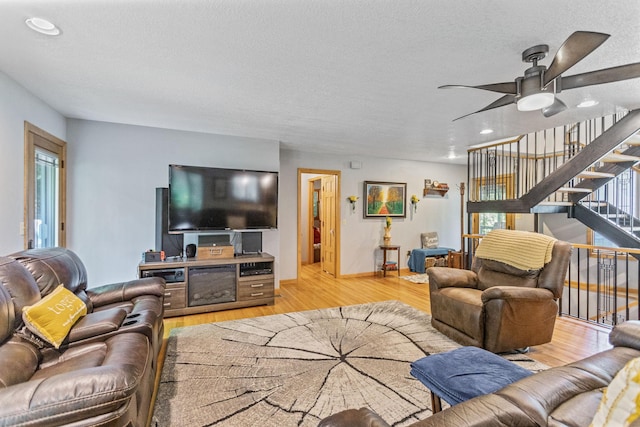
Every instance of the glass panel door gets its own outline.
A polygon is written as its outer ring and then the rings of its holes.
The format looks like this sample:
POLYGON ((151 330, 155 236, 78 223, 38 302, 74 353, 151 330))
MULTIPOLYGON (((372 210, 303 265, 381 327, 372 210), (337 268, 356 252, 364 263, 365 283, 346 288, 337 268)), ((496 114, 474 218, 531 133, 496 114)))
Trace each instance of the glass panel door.
POLYGON ((35 191, 34 220, 33 227, 35 239, 32 245, 36 248, 41 248, 54 247, 59 245, 58 233, 59 191, 59 159, 57 155, 36 147, 35 154, 35 191))

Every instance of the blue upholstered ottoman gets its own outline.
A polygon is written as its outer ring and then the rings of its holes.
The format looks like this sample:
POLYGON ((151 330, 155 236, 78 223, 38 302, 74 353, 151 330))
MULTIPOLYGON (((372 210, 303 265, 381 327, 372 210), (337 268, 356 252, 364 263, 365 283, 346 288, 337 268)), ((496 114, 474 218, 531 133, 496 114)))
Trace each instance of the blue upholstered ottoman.
POLYGON ((531 372, 495 354, 477 347, 462 347, 451 351, 428 356, 411 363, 411 375, 420 381, 431 391, 433 413, 441 410, 440 397, 451 405, 465 401, 474 397, 494 392, 509 384, 532 374, 531 372))

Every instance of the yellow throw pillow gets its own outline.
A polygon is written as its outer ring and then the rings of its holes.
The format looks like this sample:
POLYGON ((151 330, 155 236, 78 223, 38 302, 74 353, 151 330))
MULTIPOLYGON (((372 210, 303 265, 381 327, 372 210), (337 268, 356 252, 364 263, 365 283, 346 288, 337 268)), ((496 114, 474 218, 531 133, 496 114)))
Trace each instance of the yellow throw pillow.
POLYGON ((28 329, 51 344, 58 349, 65 338, 76 321, 87 313, 87 308, 83 301, 70 291, 66 289, 63 285, 59 285, 55 290, 35 304, 31 306, 24 306, 22 316, 24 322, 28 329))
POLYGON ((628 426, 640 416, 640 358, 635 358, 628 362, 616 375, 609 385, 605 390, 597 412, 591 424, 591 427, 609 426, 628 426))

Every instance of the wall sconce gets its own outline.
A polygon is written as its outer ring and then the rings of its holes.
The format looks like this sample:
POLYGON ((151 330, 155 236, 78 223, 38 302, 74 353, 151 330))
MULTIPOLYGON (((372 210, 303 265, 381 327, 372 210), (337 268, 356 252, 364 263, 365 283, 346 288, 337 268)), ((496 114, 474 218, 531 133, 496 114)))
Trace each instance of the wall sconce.
POLYGON ((416 211, 417 213, 417 205, 420 200, 415 194, 413 196, 412 194, 410 201, 412 205, 415 214, 416 211))
POLYGON ((351 204, 352 210, 354 213, 356 208, 355 205, 356 203, 359 198, 358 196, 352 195, 348 197, 347 199, 351 204))

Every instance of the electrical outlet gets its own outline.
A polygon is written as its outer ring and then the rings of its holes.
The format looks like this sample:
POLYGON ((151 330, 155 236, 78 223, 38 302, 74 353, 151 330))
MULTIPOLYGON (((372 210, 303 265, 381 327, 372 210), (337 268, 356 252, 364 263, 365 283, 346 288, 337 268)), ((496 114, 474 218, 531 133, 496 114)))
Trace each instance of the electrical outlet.
POLYGON ((25 224, 24 222, 20 222, 19 225, 19 235, 24 236, 25 232, 25 224))

